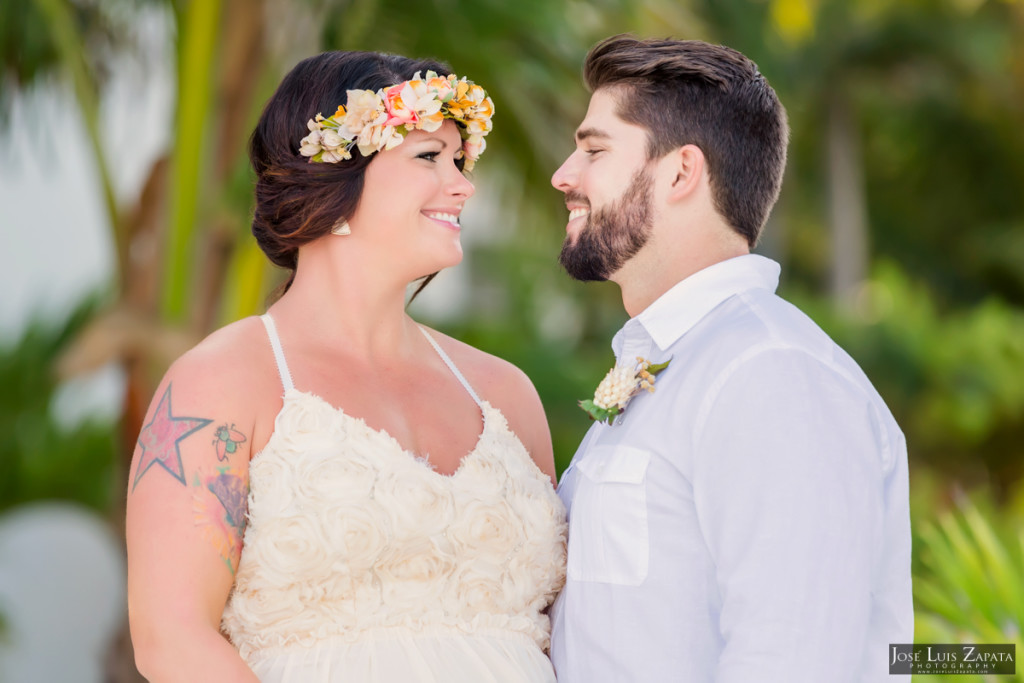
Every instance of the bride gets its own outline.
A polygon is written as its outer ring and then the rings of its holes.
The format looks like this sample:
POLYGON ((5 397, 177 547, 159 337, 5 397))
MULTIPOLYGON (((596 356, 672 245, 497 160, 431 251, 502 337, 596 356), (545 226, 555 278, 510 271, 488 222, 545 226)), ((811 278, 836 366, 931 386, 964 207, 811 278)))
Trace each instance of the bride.
POLYGON ((503 361, 415 323, 405 312, 406 287, 462 260, 460 215, 475 189, 465 175, 483 151, 493 109, 485 91, 438 63, 376 53, 332 52, 306 59, 288 74, 266 106, 252 137, 250 152, 257 179, 253 234, 270 261, 291 271, 283 293, 265 315, 239 320, 214 333, 172 364, 147 413, 130 472, 127 514, 129 615, 138 668, 152 681, 473 681, 518 682, 555 681, 547 656, 549 625, 545 611, 564 580, 565 514, 552 487, 555 475, 549 431, 539 397, 523 372, 503 361))

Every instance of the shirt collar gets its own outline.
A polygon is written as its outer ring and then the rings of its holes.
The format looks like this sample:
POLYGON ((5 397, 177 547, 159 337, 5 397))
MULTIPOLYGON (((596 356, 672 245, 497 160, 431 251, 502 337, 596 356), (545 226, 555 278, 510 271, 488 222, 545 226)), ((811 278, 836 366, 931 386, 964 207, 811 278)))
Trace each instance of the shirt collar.
POLYGON ((753 289, 764 289, 774 292, 779 283, 780 265, 774 261, 759 255, 747 254, 714 264, 682 280, 663 294, 638 315, 628 321, 612 341, 617 357, 621 352, 626 339, 639 334, 650 337, 663 352, 722 302, 736 294, 753 289))

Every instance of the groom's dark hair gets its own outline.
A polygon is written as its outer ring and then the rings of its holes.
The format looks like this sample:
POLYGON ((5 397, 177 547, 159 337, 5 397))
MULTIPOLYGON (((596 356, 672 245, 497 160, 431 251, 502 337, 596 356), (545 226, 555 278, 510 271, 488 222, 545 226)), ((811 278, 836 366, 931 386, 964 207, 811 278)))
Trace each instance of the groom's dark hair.
POLYGON ((622 120, 646 128, 648 157, 655 160, 689 143, 698 146, 706 158, 713 200, 717 211, 753 248, 778 196, 785 165, 789 131, 786 114, 775 93, 752 61, 734 49, 694 40, 641 40, 627 34, 606 39, 589 50, 584 66, 584 78, 591 93, 603 88, 619 89, 617 113, 622 120))

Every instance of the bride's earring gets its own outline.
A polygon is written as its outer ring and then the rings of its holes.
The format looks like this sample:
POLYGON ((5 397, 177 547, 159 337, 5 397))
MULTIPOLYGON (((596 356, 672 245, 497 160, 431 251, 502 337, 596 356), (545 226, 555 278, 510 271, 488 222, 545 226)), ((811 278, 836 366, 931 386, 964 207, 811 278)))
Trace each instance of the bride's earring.
POLYGON ((332 234, 342 236, 351 234, 351 230, 349 224, 345 219, 341 218, 333 225, 331 232, 332 234))

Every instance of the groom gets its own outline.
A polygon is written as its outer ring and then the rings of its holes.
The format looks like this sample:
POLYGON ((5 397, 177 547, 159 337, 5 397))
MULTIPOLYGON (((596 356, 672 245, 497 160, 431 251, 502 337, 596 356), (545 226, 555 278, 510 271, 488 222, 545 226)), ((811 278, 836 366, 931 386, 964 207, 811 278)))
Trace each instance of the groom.
POLYGON ((554 608, 551 654, 560 683, 762 683, 887 681, 888 644, 913 642, 907 459, 904 437, 880 397, 855 362, 801 312, 775 295, 780 269, 772 260, 750 253, 781 188, 788 134, 784 109, 755 64, 734 50, 697 41, 643 40, 617 35, 592 48, 583 70, 593 97, 576 134, 576 149, 551 178, 564 195, 570 218, 560 260, 572 277, 587 281, 610 280, 619 285, 629 320, 611 341, 619 365, 627 366, 628 385, 595 400, 613 412, 634 385, 632 369, 641 361, 670 364, 654 378, 654 393, 639 392, 619 415, 591 427, 558 486, 570 516, 567 583, 554 608))

